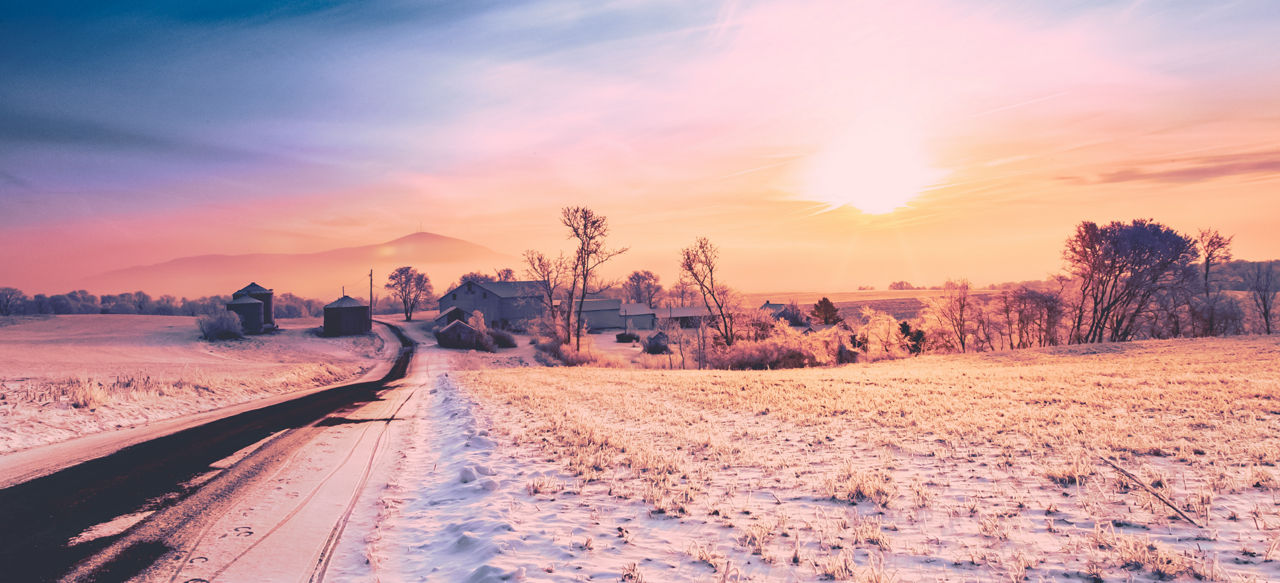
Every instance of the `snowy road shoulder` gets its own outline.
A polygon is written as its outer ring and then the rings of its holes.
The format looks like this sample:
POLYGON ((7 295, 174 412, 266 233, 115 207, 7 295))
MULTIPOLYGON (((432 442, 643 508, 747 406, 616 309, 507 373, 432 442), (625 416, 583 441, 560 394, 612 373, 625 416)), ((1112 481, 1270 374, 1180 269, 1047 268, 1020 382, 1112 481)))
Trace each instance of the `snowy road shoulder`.
MULTIPOLYGON (((496 430, 480 408, 444 369, 438 371, 413 420, 411 440, 383 497, 378 532, 369 552, 379 580, 417 580, 451 582, 623 580, 643 572, 664 580, 698 581, 721 576, 710 563, 691 560, 687 550, 692 541, 706 541, 715 547, 728 547, 730 535, 716 523, 702 520, 676 520, 639 501, 613 496, 613 485, 605 480, 587 484, 563 471, 564 463, 545 459, 533 446, 513 444, 496 430)), ((730 565, 747 563, 746 556, 730 558, 730 565)), ((717 559, 723 569, 725 556, 717 559)))

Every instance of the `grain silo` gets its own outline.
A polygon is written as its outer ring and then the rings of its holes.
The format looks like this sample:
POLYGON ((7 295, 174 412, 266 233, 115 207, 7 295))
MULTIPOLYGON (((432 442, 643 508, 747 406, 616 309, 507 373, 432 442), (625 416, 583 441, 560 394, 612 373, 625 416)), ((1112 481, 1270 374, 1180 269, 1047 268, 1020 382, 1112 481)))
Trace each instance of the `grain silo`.
POLYGON ((337 336, 361 334, 371 330, 371 312, 368 306, 353 298, 345 295, 324 307, 324 336, 337 336))
POLYGON ((273 302, 273 290, 262 287, 255 282, 251 282, 250 284, 234 293, 232 298, 249 297, 258 300, 263 303, 262 324, 264 329, 274 329, 276 326, 274 321, 273 302))
POLYGON ((227 309, 237 314, 240 320, 244 334, 261 334, 264 329, 264 302, 243 294, 227 304, 227 309))

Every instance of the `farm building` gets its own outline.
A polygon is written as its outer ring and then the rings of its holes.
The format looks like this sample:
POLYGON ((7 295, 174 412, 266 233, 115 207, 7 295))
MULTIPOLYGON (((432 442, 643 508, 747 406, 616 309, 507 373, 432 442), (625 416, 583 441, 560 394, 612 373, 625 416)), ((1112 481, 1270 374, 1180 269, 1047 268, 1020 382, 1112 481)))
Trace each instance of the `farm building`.
POLYGON ((674 322, 683 328, 692 328, 697 327, 700 321, 711 316, 711 312, 702 306, 692 306, 688 307, 669 307, 659 308, 655 310, 656 317, 660 327, 670 322, 674 322))
POLYGON ((657 326, 657 322, 656 309, 642 303, 627 303, 620 306, 620 314, 624 322, 624 328, 627 330, 654 330, 657 326))
MULTIPOLYGON (((596 331, 600 330, 621 329, 625 326, 621 312, 622 304, 621 300, 613 299, 587 299, 582 302, 581 316, 588 329, 596 331)), ((576 311, 579 303, 575 301, 571 309, 576 311)))
POLYGON ((323 325, 324 335, 329 336, 338 336, 362 334, 371 330, 371 312, 368 306, 353 298, 345 295, 324 307, 323 325))
POLYGON ((470 315, 463 309, 454 306, 445 311, 441 312, 434 320, 435 327, 443 327, 454 321, 461 321, 466 322, 470 315))
POLYGON ((454 321, 435 333, 438 344, 442 347, 447 348, 473 349, 481 345, 483 333, 477 330, 463 321, 454 321))
POLYGON ((250 284, 239 290, 233 293, 233 299, 237 299, 246 296, 260 301, 263 305, 262 320, 262 328, 267 330, 277 328, 274 321, 273 300, 273 291, 256 284, 256 282, 251 282, 250 284))
POLYGON ((537 282, 527 281, 518 282, 469 282, 462 284, 440 297, 438 302, 439 312, 443 315, 452 308, 458 308, 469 314, 477 310, 484 314, 486 325, 496 328, 518 328, 527 320, 541 316, 545 312, 540 289, 537 282))
POLYGON ((767 311, 771 313, 776 317, 788 306, 785 304, 766 301, 759 309, 767 311))
POLYGON ((264 330, 264 302, 247 295, 237 297, 227 304, 227 309, 233 312, 239 317, 244 334, 261 334, 264 330))

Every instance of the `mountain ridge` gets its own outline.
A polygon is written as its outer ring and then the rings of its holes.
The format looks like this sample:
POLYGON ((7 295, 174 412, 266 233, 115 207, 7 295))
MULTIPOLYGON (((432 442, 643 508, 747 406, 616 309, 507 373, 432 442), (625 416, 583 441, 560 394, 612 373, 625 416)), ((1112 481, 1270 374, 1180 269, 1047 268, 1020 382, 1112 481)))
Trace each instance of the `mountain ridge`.
POLYGON ((369 269, 375 270, 374 285, 381 289, 380 276, 401 265, 409 265, 427 273, 435 284, 444 285, 463 272, 511 265, 515 258, 467 240, 421 231, 384 242, 300 253, 205 254, 180 257, 157 263, 139 265, 107 271, 85 278, 80 286, 96 293, 117 293, 136 290, 187 297, 229 294, 250 281, 256 281, 268 287, 302 296, 321 298, 340 295, 342 288, 366 289, 369 269))

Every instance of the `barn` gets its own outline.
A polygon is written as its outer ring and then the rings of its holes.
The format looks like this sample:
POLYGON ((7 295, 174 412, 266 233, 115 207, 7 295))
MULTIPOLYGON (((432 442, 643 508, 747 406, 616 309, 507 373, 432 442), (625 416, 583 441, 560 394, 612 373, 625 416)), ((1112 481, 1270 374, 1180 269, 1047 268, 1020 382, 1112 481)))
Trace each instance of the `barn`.
POLYGON ((624 321, 625 329, 630 331, 639 330, 654 330, 657 326, 657 317, 655 309, 643 303, 626 303, 621 305, 620 310, 620 314, 624 321))
POLYGON ((262 334, 264 330, 264 302, 247 295, 242 295, 227 304, 227 309, 235 313, 239 317, 244 334, 262 334))
POLYGON ((262 319, 262 328, 268 330, 277 328, 274 321, 273 300, 273 290, 265 288, 255 282, 251 282, 250 284, 239 290, 233 293, 233 299, 247 297, 258 300, 263 304, 262 319))
POLYGON ((435 333, 438 344, 442 347, 446 348, 475 349, 481 346, 483 341, 482 337, 484 333, 477 330, 463 321, 454 321, 435 333))
POLYGON ((467 321, 470 315, 464 310, 456 306, 453 306, 442 312, 434 319, 434 324, 438 327, 443 327, 454 321, 467 321))
POLYGON ((371 331, 371 314, 368 306, 353 298, 345 295, 324 307, 324 317, 323 328, 325 336, 340 336, 362 334, 371 331))
POLYGON ((483 314, 486 325, 490 327, 519 329, 527 321, 540 316, 544 313, 541 288, 537 282, 531 281, 499 282, 482 282, 472 281, 463 283, 439 298, 437 307, 441 315, 456 307, 468 315, 478 310, 483 314))

